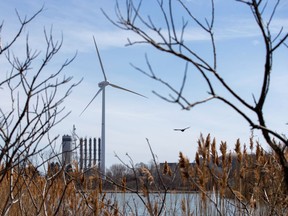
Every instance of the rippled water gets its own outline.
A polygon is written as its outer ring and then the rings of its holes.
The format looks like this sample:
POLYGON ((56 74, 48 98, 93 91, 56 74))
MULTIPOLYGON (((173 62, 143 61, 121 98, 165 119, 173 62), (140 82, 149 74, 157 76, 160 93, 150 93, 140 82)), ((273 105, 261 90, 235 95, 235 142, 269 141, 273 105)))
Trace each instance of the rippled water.
POLYGON ((223 200, 223 198, 221 203, 215 196, 211 195, 211 200, 207 199, 206 206, 201 201, 201 195, 197 193, 167 193, 165 198, 165 193, 150 193, 149 197, 144 197, 142 193, 138 195, 133 193, 109 193, 106 195, 106 199, 111 201, 111 203, 118 206, 121 213, 125 215, 135 215, 142 216, 149 215, 148 209, 146 205, 150 202, 154 209, 157 205, 158 213, 162 207, 162 215, 168 215, 166 216, 175 215, 219 215, 220 212, 217 212, 217 209, 221 210, 221 214, 228 215, 235 215, 235 206, 231 200, 223 200), (163 202, 165 204, 162 206, 163 202))

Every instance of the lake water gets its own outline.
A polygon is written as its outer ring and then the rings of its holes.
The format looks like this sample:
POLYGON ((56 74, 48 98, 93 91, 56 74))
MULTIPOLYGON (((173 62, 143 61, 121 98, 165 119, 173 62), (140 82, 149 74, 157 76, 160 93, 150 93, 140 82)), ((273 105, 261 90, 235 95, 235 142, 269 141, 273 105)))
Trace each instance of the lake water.
MULTIPOLYGON (((235 215, 235 207, 234 203, 230 200, 225 200, 221 202, 214 195, 210 195, 212 202, 208 200, 206 205, 201 204, 201 195, 198 193, 168 193, 167 192, 161 216, 162 215, 172 216, 185 215, 220 215, 216 209, 221 209, 221 214, 226 215, 235 215)), ((138 195, 133 193, 107 193, 106 199, 110 199, 113 203, 117 203, 119 208, 120 212, 126 215, 144 216, 149 215, 149 213, 146 206, 149 200, 153 207, 157 206, 159 212, 165 196, 163 193, 151 193, 149 197, 145 197, 141 194, 138 195)))

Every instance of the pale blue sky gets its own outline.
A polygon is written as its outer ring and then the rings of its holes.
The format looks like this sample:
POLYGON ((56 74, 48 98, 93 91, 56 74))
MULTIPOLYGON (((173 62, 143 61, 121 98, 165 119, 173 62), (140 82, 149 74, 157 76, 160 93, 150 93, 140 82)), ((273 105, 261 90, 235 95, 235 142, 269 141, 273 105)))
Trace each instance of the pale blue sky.
MULTIPOLYGON (((218 140, 218 144, 221 140, 227 141, 231 150, 237 138, 247 143, 250 132, 248 124, 234 112, 230 110, 224 105, 216 101, 201 105, 189 111, 183 111, 178 105, 166 103, 150 92, 154 90, 164 95, 168 95, 168 91, 165 87, 141 74, 131 67, 130 63, 147 70, 145 62, 145 53, 147 53, 156 74, 177 87, 181 86, 181 79, 185 66, 184 62, 143 45, 125 47, 127 37, 136 38, 133 34, 119 29, 112 25, 103 15, 99 8, 103 8, 109 15, 114 16, 114 1, 99 0, 93 1, 71 1, 1 0, 0 15, 0 21, 4 20, 4 27, 1 32, 3 44, 16 31, 18 24, 14 10, 16 8, 21 16, 30 16, 44 5, 44 11, 25 29, 29 36, 32 47, 39 50, 44 49, 43 42, 43 28, 49 29, 52 25, 55 38, 60 39, 62 33, 64 39, 63 48, 54 62, 50 65, 51 69, 56 68, 65 59, 73 56, 77 49, 78 55, 74 62, 65 70, 65 74, 74 76, 75 81, 84 78, 82 84, 75 89, 65 104, 68 110, 72 111, 71 115, 58 126, 53 133, 62 135, 70 133, 75 123, 77 135, 83 137, 100 136, 101 114, 101 97, 97 98, 80 118, 79 114, 98 90, 98 83, 103 79, 93 42, 92 35, 96 38, 108 80, 116 84, 146 95, 150 99, 144 99, 131 94, 107 87, 106 102, 106 167, 119 162, 114 156, 115 151, 124 161, 128 161, 125 155, 127 153, 137 162, 147 163, 151 158, 145 137, 149 139, 159 162, 167 161, 177 162, 179 150, 193 160, 197 146, 196 142, 202 132, 205 136, 209 133, 218 140), (187 127, 192 127, 184 133, 174 132, 173 128, 187 127)), ((257 95, 263 67, 263 48, 258 30, 248 8, 242 4, 232 1, 216 0, 215 34, 218 51, 218 67, 226 81, 238 90, 236 91, 245 96, 248 101, 252 101, 252 93, 257 95)), ((287 134, 287 103, 288 89, 287 85, 288 73, 287 48, 280 48, 275 58, 270 92, 265 110, 267 125, 281 133, 287 134)), ((205 58, 210 58, 208 50, 209 42, 206 36, 192 25, 187 30, 186 40, 205 58)), ((206 92, 195 73, 190 69, 185 92, 188 99, 198 97, 206 92)), ((288 6, 287 1, 283 1, 280 5, 273 23, 273 30, 283 26, 284 31, 288 32, 288 6)), ((202 20, 209 15, 209 7, 204 1, 187 0, 196 14, 202 20)), ((158 17, 158 13, 151 4, 155 1, 150 0, 144 5, 153 18, 158 17)), ((17 43, 19 50, 25 41, 17 43)))

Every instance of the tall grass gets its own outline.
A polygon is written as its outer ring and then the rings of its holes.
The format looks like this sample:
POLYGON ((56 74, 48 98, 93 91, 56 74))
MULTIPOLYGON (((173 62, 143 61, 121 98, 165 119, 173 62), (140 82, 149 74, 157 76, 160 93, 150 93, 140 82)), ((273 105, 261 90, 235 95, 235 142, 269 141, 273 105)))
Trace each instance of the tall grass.
POLYGON ((1 215, 128 215, 158 215, 284 215, 288 215, 288 197, 284 182, 283 172, 277 158, 272 152, 266 151, 261 147, 260 143, 256 142, 251 138, 248 146, 237 140, 233 150, 228 150, 226 142, 220 142, 218 147, 215 139, 211 139, 209 135, 205 138, 201 135, 198 141, 198 148, 193 163, 180 151, 179 156, 179 162, 174 168, 166 162, 161 165, 157 163, 152 150, 153 165, 138 167, 132 164, 126 165, 130 172, 117 179, 108 176, 104 179, 98 175, 97 169, 91 169, 84 173, 78 169, 77 163, 72 170, 64 168, 48 166, 48 171, 42 176, 32 164, 12 169, 3 176, 0 186, 0 209, 1 215), (120 199, 115 192, 123 194, 120 199), (185 192, 187 195, 178 196, 176 195, 185 192), (136 196, 139 202, 134 201, 136 196), (134 198, 128 198, 133 194, 134 198))

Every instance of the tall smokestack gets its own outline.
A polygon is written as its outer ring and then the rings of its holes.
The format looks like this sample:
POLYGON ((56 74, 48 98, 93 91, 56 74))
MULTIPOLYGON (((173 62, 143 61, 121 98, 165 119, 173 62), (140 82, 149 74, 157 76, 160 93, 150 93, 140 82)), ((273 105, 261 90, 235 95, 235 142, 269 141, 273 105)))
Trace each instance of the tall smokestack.
POLYGON ((80 166, 79 164, 80 168, 81 172, 83 169, 83 138, 81 138, 80 141, 80 166))
POLYGON ((100 163, 101 159, 101 140, 102 139, 98 138, 98 168, 100 168, 100 165, 101 161, 100 163))
POLYGON ((93 140, 93 164, 95 167, 96 163, 96 148, 97 140, 95 137, 93 140))
POLYGON ((84 141, 84 168, 86 171, 87 167, 87 138, 85 138, 84 141))
POLYGON ((92 140, 93 139, 89 138, 89 157, 88 168, 91 168, 92 156, 92 140))

